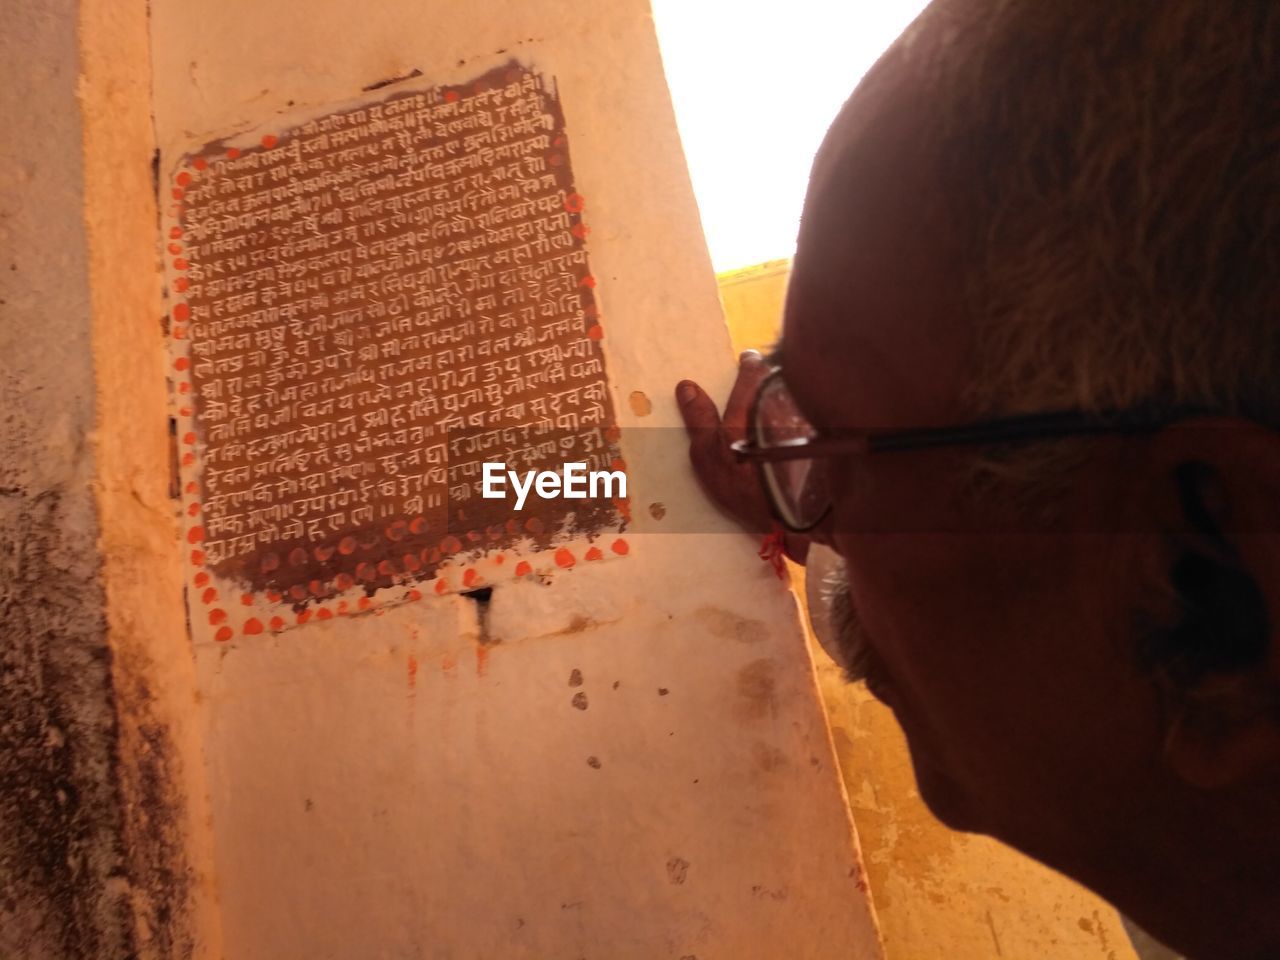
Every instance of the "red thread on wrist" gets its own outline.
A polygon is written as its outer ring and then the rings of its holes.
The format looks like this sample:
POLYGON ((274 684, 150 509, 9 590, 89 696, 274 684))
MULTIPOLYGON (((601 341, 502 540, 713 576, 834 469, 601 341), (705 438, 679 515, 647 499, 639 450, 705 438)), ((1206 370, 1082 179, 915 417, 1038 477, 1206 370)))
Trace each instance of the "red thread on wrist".
POLYGON ((764 536, 758 555, 763 560, 771 564, 777 576, 781 579, 786 579, 785 550, 785 533, 776 523, 772 530, 764 536))

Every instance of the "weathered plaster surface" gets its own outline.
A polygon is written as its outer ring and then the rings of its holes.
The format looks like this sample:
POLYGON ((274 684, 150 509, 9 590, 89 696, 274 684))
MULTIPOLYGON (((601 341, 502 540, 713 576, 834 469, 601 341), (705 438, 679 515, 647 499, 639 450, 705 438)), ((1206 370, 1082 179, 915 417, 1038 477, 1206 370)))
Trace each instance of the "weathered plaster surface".
POLYGON ((694 483, 671 394, 675 380, 689 375, 722 394, 733 381, 732 355, 675 128, 647 6, 641 1, 353 5, 342 0, 202 5, 153 0, 156 128, 166 177, 190 148, 220 137, 258 138, 287 113, 345 102, 379 80, 420 71, 422 84, 454 84, 514 57, 556 78, 586 217, 615 410, 620 414, 633 503, 664 503, 663 511, 637 510, 627 557, 495 585, 482 635, 473 600, 452 595, 260 635, 195 644, 213 818, 217 883, 227 955, 246 960, 312 956, 654 958, 880 957, 876 929, 825 722, 791 594, 756 554, 758 543, 715 514, 694 483), (628 448, 628 427, 666 427, 639 456, 628 448))
POLYGON ((95 383, 95 483, 108 643, 112 653, 125 850, 137 953, 144 958, 221 957, 221 942, 214 901, 212 850, 193 659, 185 625, 179 571, 177 504, 170 496, 169 436, 165 402, 161 282, 157 259, 148 6, 144 0, 80 0, 79 12, 84 171, 84 225, 87 233, 95 383))
POLYGON ((204 789, 191 790, 186 774, 202 769, 189 732, 195 694, 178 597, 164 591, 165 568, 172 570, 176 525, 165 495, 167 465, 163 400, 150 405, 149 418, 128 405, 139 389, 148 333, 155 334, 160 310, 150 167, 152 144, 145 4, 41 0, 9 8, 0 38, 0 111, 8 131, 0 153, 0 594, 0 958, 109 960, 192 957, 217 940, 197 921, 202 875, 191 810, 198 810, 204 789))
POLYGON ((121 959, 133 953, 128 884, 124 881, 123 822, 117 796, 116 727, 97 548, 98 528, 91 491, 93 394, 86 248, 82 225, 80 126, 76 100, 76 4, 67 0, 41 0, 8 7, 0 37, 0 109, 7 131, 0 148, 0 728, 0 957, 121 959))

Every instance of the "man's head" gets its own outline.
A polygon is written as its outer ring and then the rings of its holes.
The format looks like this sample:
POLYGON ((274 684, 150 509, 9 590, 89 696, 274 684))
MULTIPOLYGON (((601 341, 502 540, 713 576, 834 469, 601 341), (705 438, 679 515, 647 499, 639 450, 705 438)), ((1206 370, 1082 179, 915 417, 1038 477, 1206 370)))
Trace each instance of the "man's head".
POLYGON ((1274 843, 1264 828, 1280 810, 1280 434, 1280 320, 1277 316, 1280 7, 1251 0, 1045 3, 937 1, 879 63, 842 111, 815 163, 787 304, 780 362, 793 397, 819 430, 950 426, 994 416, 1057 410, 1208 409, 1216 414, 1149 434, 1042 443, 1013 451, 960 449, 877 455, 838 463, 835 507, 820 532, 846 559, 848 597, 880 692, 903 723, 926 802, 951 825, 992 833, 1103 889, 1140 915, 1149 910, 1127 884, 1136 862, 1150 876, 1183 869, 1198 850, 1274 843))

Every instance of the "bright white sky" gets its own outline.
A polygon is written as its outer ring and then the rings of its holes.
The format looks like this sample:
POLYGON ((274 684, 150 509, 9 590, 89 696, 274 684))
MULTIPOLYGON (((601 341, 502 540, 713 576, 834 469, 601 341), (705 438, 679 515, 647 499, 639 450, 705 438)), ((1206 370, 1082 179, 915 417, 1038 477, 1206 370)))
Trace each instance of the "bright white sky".
POLYGON ((717 272, 792 256, 810 164, 828 126, 862 75, 926 4, 922 0, 651 0, 667 77, 712 260, 717 272))

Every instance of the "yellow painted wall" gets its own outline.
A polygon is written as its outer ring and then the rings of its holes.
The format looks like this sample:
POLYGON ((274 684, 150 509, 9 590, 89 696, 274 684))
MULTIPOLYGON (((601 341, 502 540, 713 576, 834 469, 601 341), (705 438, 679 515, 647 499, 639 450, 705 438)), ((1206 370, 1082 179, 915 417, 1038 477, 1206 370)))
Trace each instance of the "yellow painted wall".
POLYGON ((790 268, 790 260, 774 260, 761 264, 719 274, 717 279, 732 342, 737 352, 749 349, 764 350, 771 346, 780 329, 787 280, 790 268))
MULTIPOLYGON (((861 687, 845 684, 838 668, 810 637, 810 646, 864 859, 888 960, 987 960, 994 957, 1050 960, 1132 960, 1136 957, 1115 909, 1071 880, 989 838, 952 832, 933 818, 917 793, 905 741, 891 712, 861 687)), ((719 275, 720 292, 735 349, 770 347, 779 332, 789 261, 772 262, 719 275)), ((803 568, 792 567, 793 583, 803 603, 803 568)))

